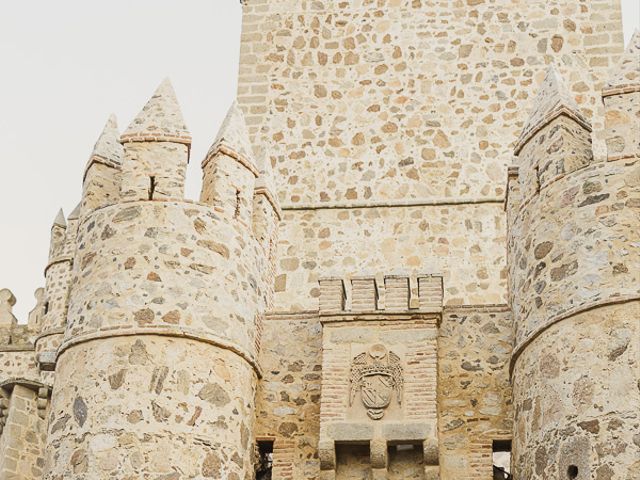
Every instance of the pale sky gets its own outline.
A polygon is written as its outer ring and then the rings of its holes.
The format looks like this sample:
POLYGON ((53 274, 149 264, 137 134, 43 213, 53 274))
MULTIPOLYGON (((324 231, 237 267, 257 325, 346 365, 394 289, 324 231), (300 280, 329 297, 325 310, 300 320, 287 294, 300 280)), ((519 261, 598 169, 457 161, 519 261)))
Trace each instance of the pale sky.
MULTIPOLYGON (((14 311, 20 322, 26 322, 27 313, 34 305, 33 291, 44 284, 43 270, 47 260, 50 228, 59 207, 68 215, 80 199, 83 167, 110 112, 117 115, 121 132, 142 107, 160 81, 167 76, 171 78, 194 139, 187 183, 187 198, 198 198, 200 186, 200 161, 212 141, 236 92, 241 22, 240 0, 92 0, 32 0, 3 2, 0 18, 0 167, 0 288, 10 288, 19 300, 14 311)), ((640 24, 640 0, 622 0, 626 41, 640 24)))

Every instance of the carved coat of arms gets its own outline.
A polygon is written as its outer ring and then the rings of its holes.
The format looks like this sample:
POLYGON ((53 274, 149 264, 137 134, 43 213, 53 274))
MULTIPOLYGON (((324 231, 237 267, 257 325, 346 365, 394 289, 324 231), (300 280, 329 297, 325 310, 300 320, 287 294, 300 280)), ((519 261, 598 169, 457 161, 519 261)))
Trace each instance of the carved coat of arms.
POLYGON ((402 401, 403 377, 403 371, 400 359, 395 353, 388 351, 384 345, 376 344, 366 352, 358 355, 352 360, 350 381, 351 383, 349 405, 352 405, 358 391, 361 391, 361 398, 369 417, 374 420, 379 420, 384 416, 385 410, 391 402, 394 391, 400 405, 402 401))

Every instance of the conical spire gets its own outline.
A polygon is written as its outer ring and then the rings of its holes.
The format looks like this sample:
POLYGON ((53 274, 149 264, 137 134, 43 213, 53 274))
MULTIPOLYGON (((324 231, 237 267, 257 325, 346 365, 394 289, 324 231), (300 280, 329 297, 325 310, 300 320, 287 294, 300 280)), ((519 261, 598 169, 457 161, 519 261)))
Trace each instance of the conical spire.
POLYGON ((202 163, 203 168, 208 162, 208 161, 218 153, 222 152, 235 158, 257 175, 258 173, 256 166, 247 128, 243 113, 237 102, 238 101, 234 101, 231 106, 215 140, 202 163))
POLYGON ((540 88, 537 96, 534 102, 534 108, 517 142, 515 152, 517 155, 526 142, 536 133, 556 117, 564 114, 572 118, 590 131, 591 129, 589 122, 583 115, 561 78, 555 66, 551 65, 548 69, 544 80, 540 88))
POLYGON ((57 226, 62 228, 66 228, 68 226, 67 225, 63 211, 62 207, 58 212, 56 216, 52 225, 52 227, 57 226))
POLYGON ((191 145, 191 136, 186 126, 172 85, 169 79, 165 79, 156 90, 154 94, 120 138, 121 143, 136 142, 163 141, 191 145))
POLYGON ((123 150, 122 146, 119 142, 119 134, 116 116, 112 114, 108 119, 98 139, 95 144, 91 155, 85 168, 85 177, 87 171, 94 162, 102 163, 118 169, 121 165, 123 156, 123 150))
POLYGON ((636 30, 616 67, 612 71, 613 73, 606 86, 603 93, 616 94, 612 90, 626 89, 635 86, 640 86, 640 30, 636 30))
POLYGON ((80 215, 81 207, 81 203, 79 203, 69 215, 68 218, 69 221, 71 221, 79 219, 80 215))

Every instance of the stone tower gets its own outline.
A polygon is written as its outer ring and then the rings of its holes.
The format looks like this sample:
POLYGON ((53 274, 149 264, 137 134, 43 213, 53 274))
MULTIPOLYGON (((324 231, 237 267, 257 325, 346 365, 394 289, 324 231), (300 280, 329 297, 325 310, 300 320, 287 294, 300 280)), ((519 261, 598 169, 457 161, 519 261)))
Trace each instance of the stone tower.
POLYGON ((119 140, 113 119, 100 137, 86 175, 74 260, 67 329, 57 353, 56 384, 51 407, 44 479, 99 478, 222 478, 244 480, 252 477, 254 398, 260 371, 256 362, 259 326, 270 291, 262 274, 270 260, 263 236, 273 235, 276 207, 262 205, 263 191, 256 191, 257 168, 247 144, 243 115, 235 106, 204 163, 203 203, 184 200, 184 177, 191 141, 171 85, 165 80, 119 140), (254 228, 270 232, 255 236, 254 228))
POLYGON ((592 127, 575 103, 555 68, 551 66, 540 89, 533 112, 516 146, 516 166, 510 170, 508 203, 509 221, 509 268, 511 299, 515 328, 515 344, 511 362, 515 412, 514 435, 514 478, 541 479, 640 478, 638 434, 640 423, 640 394, 637 383, 640 378, 640 352, 638 320, 640 316, 640 247, 637 242, 640 200, 640 51, 637 34, 602 92, 605 109, 605 136, 608 149, 607 160, 595 161, 592 149, 592 127))

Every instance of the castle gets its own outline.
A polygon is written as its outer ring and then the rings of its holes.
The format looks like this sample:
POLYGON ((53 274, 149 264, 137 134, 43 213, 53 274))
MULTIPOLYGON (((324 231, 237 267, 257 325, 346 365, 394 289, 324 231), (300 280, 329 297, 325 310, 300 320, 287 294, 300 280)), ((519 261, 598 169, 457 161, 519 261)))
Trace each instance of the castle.
POLYGON ((238 96, 202 165, 202 194, 198 201, 183 198, 191 139, 171 84, 165 80, 123 134, 110 117, 81 176, 83 194, 77 209, 54 219, 45 281, 27 321, 18 323, 11 310, 16 300, 9 290, 0 290, 0 480, 197 479, 253 480, 478 480, 509 477, 494 465, 494 454, 510 452, 512 477, 518 480, 639 480, 640 471, 640 33, 623 47, 620 2, 609 0, 244 0, 238 96))

